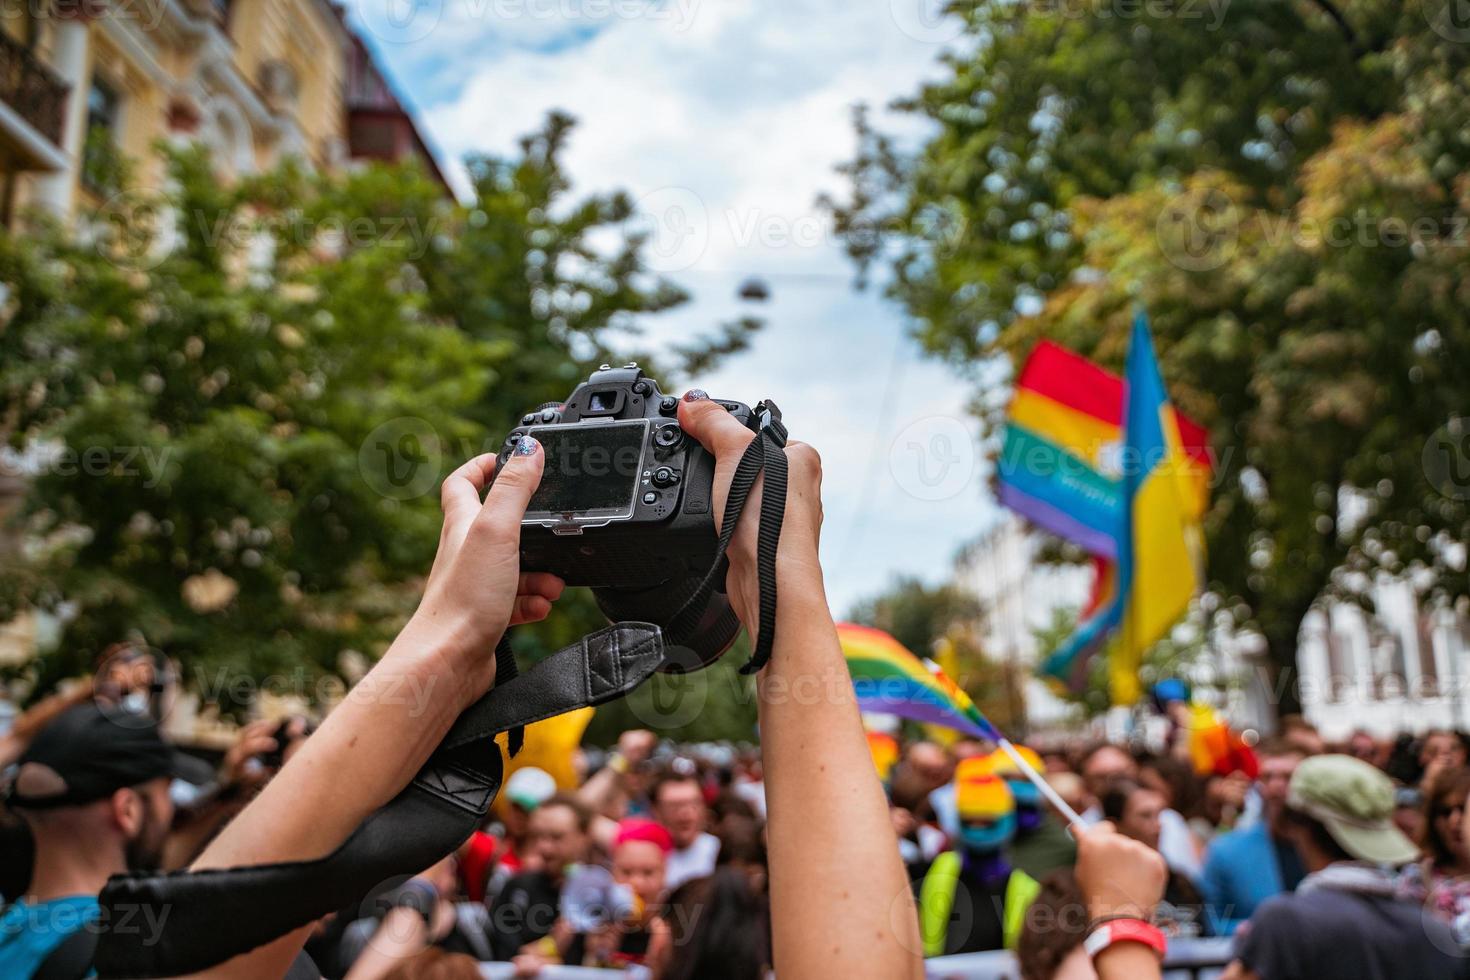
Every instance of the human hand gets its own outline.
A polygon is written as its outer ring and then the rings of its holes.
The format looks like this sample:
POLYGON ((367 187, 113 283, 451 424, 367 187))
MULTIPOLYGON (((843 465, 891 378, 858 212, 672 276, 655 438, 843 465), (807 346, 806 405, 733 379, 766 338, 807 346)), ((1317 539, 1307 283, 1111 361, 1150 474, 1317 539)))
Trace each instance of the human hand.
MULTIPOLYGON (((778 577, 783 581, 790 576, 820 583, 818 545, 823 514, 820 497, 821 465, 817 452, 805 443, 790 440, 785 448, 788 465, 787 495, 777 559, 778 577)), ((717 532, 721 529, 731 482, 745 447, 755 438, 755 434, 697 388, 687 393, 678 408, 680 425, 716 457, 713 491, 714 518, 717 532)), ((749 495, 727 553, 731 564, 726 587, 736 615, 752 633, 758 630, 758 582, 756 559, 761 495, 764 482, 764 471, 749 495)))
POLYGON ((1077 855, 1075 877, 1093 920, 1110 915, 1128 915, 1148 920, 1162 897, 1167 881, 1167 868, 1161 855, 1153 849, 1118 833, 1111 823, 1104 822, 1091 828, 1077 828, 1077 855))
POLYGON ((432 649, 444 649, 460 657, 454 671, 465 682, 455 686, 464 708, 491 687, 495 668, 493 650, 508 625, 543 620, 565 586, 560 577, 547 573, 521 573, 519 563, 520 523, 530 498, 541 479, 545 454, 534 438, 524 437, 481 502, 481 495, 497 465, 495 454, 482 454, 466 462, 445 480, 440 493, 444 519, 438 550, 422 600, 404 634, 428 640, 432 649))
POLYGON ((278 749, 278 744, 273 735, 278 723, 272 720, 262 719, 250 723, 241 728, 233 745, 227 750, 219 770, 219 786, 224 790, 246 791, 258 789, 274 774, 274 770, 261 764, 258 757, 278 749))
POLYGON ((622 733, 619 737, 617 745, 617 752, 631 765, 635 766, 647 760, 651 755, 658 742, 658 736, 647 730, 629 730, 622 733))

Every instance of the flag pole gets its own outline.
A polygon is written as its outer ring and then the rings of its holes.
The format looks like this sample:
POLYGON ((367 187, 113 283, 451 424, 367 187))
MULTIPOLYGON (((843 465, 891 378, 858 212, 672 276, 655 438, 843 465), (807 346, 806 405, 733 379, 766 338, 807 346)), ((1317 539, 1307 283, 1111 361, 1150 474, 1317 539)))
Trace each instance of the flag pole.
POLYGON ((1015 748, 1007 738, 999 738, 998 747, 1018 766, 1021 771, 1036 787, 1042 794, 1067 820, 1069 824, 1080 829, 1086 826, 1080 815, 1067 803, 1045 779, 1015 748))

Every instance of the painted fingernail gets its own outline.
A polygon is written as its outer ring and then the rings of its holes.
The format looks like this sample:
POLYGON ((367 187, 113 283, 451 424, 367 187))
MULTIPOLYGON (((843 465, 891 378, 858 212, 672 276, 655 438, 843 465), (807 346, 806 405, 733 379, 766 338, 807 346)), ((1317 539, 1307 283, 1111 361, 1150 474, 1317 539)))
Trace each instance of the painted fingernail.
POLYGON ((527 456, 534 455, 539 444, 535 438, 527 435, 522 437, 517 443, 513 454, 520 456, 527 456))
POLYGON ((708 398, 707 394, 704 390, 696 388, 690 390, 683 395, 684 400, 690 402, 702 400, 708 398))

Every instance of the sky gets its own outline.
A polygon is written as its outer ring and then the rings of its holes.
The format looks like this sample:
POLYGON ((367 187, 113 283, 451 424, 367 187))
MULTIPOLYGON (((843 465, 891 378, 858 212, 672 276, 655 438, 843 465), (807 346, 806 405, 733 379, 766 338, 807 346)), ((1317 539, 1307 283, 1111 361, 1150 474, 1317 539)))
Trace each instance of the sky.
POLYGON ((689 304, 645 321, 645 343, 656 348, 710 332, 717 323, 753 312, 767 322, 749 350, 726 360, 697 384, 717 397, 778 402, 792 435, 817 447, 824 468, 822 555, 832 608, 839 616, 902 573, 942 582, 958 549, 997 519, 984 484, 977 423, 963 409, 971 390, 948 368, 923 356, 910 338, 903 312, 877 290, 854 291, 853 268, 814 201, 823 190, 845 198, 844 180, 833 168, 854 154, 851 106, 867 102, 879 126, 912 142, 923 138, 921 123, 885 108, 938 72, 937 57, 959 32, 922 0, 355 0, 351 14, 422 121, 454 179, 463 181, 462 157, 476 151, 513 154, 518 137, 539 127, 548 110, 561 109, 579 120, 564 160, 579 193, 625 189, 638 201, 640 227, 651 229, 650 265, 692 293, 689 304), (768 283, 772 299, 759 305, 738 300, 737 286, 752 275, 768 283))

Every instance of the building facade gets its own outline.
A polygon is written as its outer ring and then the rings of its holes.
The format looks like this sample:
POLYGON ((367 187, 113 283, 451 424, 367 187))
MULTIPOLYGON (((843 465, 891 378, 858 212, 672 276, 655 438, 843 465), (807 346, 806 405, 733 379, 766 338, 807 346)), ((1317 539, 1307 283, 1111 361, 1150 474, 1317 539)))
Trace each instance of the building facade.
MULTIPOLYGON (((131 186, 146 190, 161 185, 165 163, 155 149, 161 143, 202 142, 223 179, 249 174, 293 156, 315 170, 333 171, 352 162, 356 80, 370 74, 392 95, 371 55, 329 0, 25 0, 5 5, 0 27, 0 218, 8 227, 29 208, 38 207, 66 221, 82 206, 101 206, 121 190, 124 168, 131 186)), ((392 152, 361 153, 358 158, 393 159, 416 155, 443 181, 437 164, 409 114, 394 100, 392 152), (413 138, 395 136, 405 126, 413 138)))

